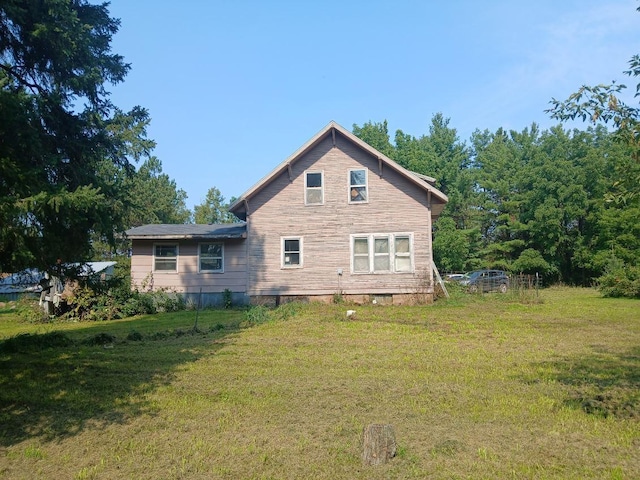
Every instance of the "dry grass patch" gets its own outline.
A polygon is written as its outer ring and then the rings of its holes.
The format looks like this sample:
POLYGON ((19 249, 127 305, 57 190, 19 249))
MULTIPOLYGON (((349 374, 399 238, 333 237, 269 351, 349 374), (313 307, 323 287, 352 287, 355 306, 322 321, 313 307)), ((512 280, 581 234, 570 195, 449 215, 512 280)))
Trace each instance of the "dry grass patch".
MULTIPOLYGON (((168 329, 161 317, 118 323, 104 330, 119 337, 133 328, 146 334, 142 342, 118 341, 110 350, 99 346, 56 347, 40 352, 38 358, 22 353, 0 355, 0 433, 0 478, 244 478, 248 479, 289 478, 508 478, 640 478, 640 406, 637 395, 640 384, 638 302, 604 299, 591 290, 554 289, 541 292, 541 301, 522 303, 519 299, 496 295, 457 298, 428 307, 298 305, 291 314, 256 325, 245 322, 242 311, 200 314, 206 333, 149 340, 151 334, 168 329), (398 455, 388 465, 364 468, 360 460, 362 428, 369 423, 392 423, 399 444, 398 455), (354 319, 345 319, 348 307, 358 310, 354 319), (213 331, 210 327, 224 321, 227 327, 213 331), (48 399, 39 403, 34 399, 41 393, 48 399)), ((67 332, 74 339, 90 333, 86 325, 67 332)), ((176 327, 188 328, 187 318, 172 317, 176 327)))

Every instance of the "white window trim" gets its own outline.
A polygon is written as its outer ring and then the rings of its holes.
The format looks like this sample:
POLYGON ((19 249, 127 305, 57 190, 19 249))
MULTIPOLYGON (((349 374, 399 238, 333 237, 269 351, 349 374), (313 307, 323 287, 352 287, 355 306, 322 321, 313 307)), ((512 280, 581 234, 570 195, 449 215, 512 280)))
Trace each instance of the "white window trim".
POLYGON ((165 274, 163 273, 172 274, 179 273, 179 259, 180 255, 179 250, 180 248, 179 243, 173 242, 175 243, 169 242, 161 242, 153 244, 153 251, 152 270, 154 273, 165 274), (176 246, 176 270, 156 270, 156 246, 176 246))
POLYGON ((324 184, 325 186, 324 179, 324 171, 309 170, 304 172, 304 184, 305 182, 304 191, 304 199, 305 205, 310 206, 324 205, 324 184), (321 174, 321 186, 319 189, 321 193, 321 202, 315 203, 309 203, 307 200, 307 189, 309 188, 318 189, 318 187, 307 187, 307 174, 321 174))
POLYGON ((372 262, 373 273, 393 273, 392 257, 393 243, 393 239, 392 235, 385 234, 383 235, 376 235, 372 236, 373 244, 372 250, 374 258, 372 262), (375 270, 375 261, 376 257, 382 257, 385 256, 387 257, 389 261, 389 268, 385 270, 375 270), (377 239, 386 239, 388 244, 388 252, 385 254, 379 254, 376 252, 375 243, 377 239))
POLYGON ((303 268, 303 236, 287 236, 285 237, 281 237, 281 256, 281 269, 294 269, 303 268), (295 265, 285 265, 285 240, 299 240, 299 264, 295 265))
POLYGON ((412 273, 415 271, 414 262, 414 251, 413 234, 407 234, 397 233, 393 235, 393 253, 391 257, 392 267, 395 273, 412 273), (409 250, 408 254, 402 253, 398 253, 395 248, 397 238, 408 238, 409 242, 409 250), (410 260, 410 267, 408 271, 396 271, 396 259, 400 257, 401 258, 407 257, 407 255, 410 260))
POLYGON ((364 204, 369 203, 369 199, 368 174, 368 168, 353 168, 348 170, 347 177, 347 185, 348 191, 347 189, 348 203, 351 204, 364 204), (353 186, 360 187, 365 186, 366 198, 365 200, 351 201, 351 190, 353 186), (365 185, 351 185, 351 173, 354 171, 360 171, 364 169, 365 175, 365 185))
POLYGON ((198 245, 198 272, 205 274, 219 274, 224 273, 225 255, 225 251, 224 253, 225 247, 224 242, 216 241, 212 241, 210 242, 200 242, 198 245), (221 246, 221 269, 217 270, 201 270, 201 245, 209 245, 211 244, 217 244, 221 246))
POLYGON ((355 234, 350 234, 350 269, 352 274, 357 275, 375 275, 396 274, 400 275, 405 274, 412 274, 415 272, 414 247, 413 233, 387 233, 355 234), (369 251, 369 272, 356 272, 354 268, 354 239, 358 238, 367 238, 369 251), (409 238, 409 248, 410 270, 406 271, 396 271, 395 268, 396 253, 395 249, 396 237, 409 238), (375 271, 374 267, 375 263, 375 239, 389 238, 389 270, 381 271, 375 271))
MULTIPOLYGON (((350 253, 351 273, 356 274, 370 274, 372 260, 371 259, 371 237, 368 235, 351 235, 350 242, 350 253), (367 257, 369 265, 369 271, 364 272, 362 271, 355 271, 355 259, 356 255, 355 250, 355 239, 367 239, 367 257)), ((358 254, 359 258, 363 258, 365 254, 358 254)))

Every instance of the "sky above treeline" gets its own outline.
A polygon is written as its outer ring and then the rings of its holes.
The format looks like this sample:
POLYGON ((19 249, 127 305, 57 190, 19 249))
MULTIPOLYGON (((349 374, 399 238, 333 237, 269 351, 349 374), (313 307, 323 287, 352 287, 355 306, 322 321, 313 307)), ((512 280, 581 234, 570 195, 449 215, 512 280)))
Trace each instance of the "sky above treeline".
POLYGON ((125 111, 138 104, 148 109, 152 120, 147 134, 158 143, 154 153, 161 161, 164 170, 188 196, 187 207, 202 203, 209 189, 216 186, 227 200, 246 191, 332 120, 351 130, 354 124, 387 121, 392 141, 396 130, 418 137, 427 135, 433 114, 441 113, 467 144, 474 130, 523 129, 536 122, 543 130, 557 124, 544 111, 552 98, 564 99, 583 85, 617 82, 630 85, 628 99, 632 104, 635 83, 623 74, 632 55, 640 52, 640 2, 633 0, 485 0, 453 0, 446 2, 415 0, 327 0, 322 2, 293 0, 187 0, 180 2, 161 0, 111 0, 110 14, 122 21, 111 47, 133 67, 124 82, 111 88, 113 102, 125 111))

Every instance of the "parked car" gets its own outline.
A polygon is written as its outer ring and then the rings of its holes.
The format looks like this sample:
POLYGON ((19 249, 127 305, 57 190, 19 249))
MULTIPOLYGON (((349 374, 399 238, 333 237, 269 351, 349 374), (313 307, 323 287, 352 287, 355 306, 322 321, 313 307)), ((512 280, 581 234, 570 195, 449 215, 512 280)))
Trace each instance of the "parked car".
POLYGON ((509 278, 505 271, 498 270, 478 270, 465 274, 465 278, 459 282, 462 285, 467 287, 470 292, 486 292, 497 291, 502 293, 506 293, 509 287, 509 278))
POLYGON ((445 282, 459 282, 464 279, 465 279, 465 274, 460 273, 456 273, 454 274, 446 274, 445 277, 445 282))

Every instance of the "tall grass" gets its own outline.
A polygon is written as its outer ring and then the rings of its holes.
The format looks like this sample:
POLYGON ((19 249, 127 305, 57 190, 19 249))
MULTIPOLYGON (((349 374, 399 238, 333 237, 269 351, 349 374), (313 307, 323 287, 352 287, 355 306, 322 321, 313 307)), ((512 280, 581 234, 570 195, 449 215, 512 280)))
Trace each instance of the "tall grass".
MULTIPOLYGON (((547 289, 536 302, 509 295, 456 296, 428 307, 325 305, 284 305, 281 310, 249 313, 232 310, 199 312, 198 331, 193 331, 193 311, 93 324, 48 325, 49 331, 61 333, 74 344, 0 351, 0 478, 248 478, 332 478, 552 478, 563 479, 640 478, 640 400, 640 325, 637 301, 601 298, 596 291, 581 289, 547 289), (362 429, 369 423, 392 423, 398 443, 398 455, 385 466, 363 468, 360 458, 362 429), (115 337, 111 343, 95 344, 85 341, 102 333, 115 337), (357 311, 347 319, 346 309, 357 311)), ((0 338, 10 339, 27 330, 0 311, 0 338)))

